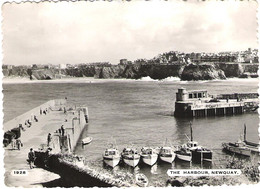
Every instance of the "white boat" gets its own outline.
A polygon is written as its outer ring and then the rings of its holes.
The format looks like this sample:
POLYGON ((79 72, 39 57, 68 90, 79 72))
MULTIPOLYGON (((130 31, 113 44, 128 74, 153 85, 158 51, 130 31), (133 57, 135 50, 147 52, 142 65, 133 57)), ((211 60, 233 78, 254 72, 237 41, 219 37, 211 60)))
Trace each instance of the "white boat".
POLYGON ((173 149, 171 148, 173 147, 167 147, 165 146, 161 148, 159 155, 160 159, 165 162, 172 163, 174 160, 176 156, 176 155, 173 149))
POLYGON ((115 148, 108 148, 110 149, 106 149, 104 152, 103 157, 103 161, 108 165, 113 168, 119 164, 120 160, 120 156, 119 151, 115 148))
POLYGON ((138 164, 140 160, 140 156, 137 151, 136 149, 132 148, 125 148, 122 153, 122 158, 124 163, 132 167, 136 167, 138 164))
POLYGON ((147 147, 143 147, 141 150, 141 151, 140 155, 144 163, 151 166, 155 164, 157 162, 158 156, 158 155, 153 148, 147 147))
POLYGON ((193 146, 193 148, 198 145, 197 144, 196 142, 191 142, 191 141, 188 143, 183 145, 178 149, 180 150, 175 151, 177 158, 184 161, 188 161, 190 162, 192 158, 192 154, 190 150, 190 148, 189 147, 190 147, 193 146), (188 147, 188 146, 188 145, 190 146, 188 147))
POLYGON ((135 177, 136 179, 136 184, 141 187, 147 187, 148 185, 148 179, 144 174, 138 173, 138 175, 137 173, 135 177))
POLYGON ((87 137, 83 139, 82 138, 82 143, 83 145, 88 144, 91 142, 92 142, 93 138, 91 137, 87 137))

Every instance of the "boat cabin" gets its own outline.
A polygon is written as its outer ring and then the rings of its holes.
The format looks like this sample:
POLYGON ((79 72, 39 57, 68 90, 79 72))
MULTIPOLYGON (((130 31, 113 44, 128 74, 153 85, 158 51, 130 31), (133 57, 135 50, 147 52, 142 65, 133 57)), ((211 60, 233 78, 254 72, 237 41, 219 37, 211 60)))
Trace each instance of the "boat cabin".
POLYGON ((105 152, 105 156, 113 155, 117 155, 118 154, 118 150, 114 149, 106 149, 105 152))
POLYGON ((124 147, 123 152, 125 155, 138 154, 136 149, 126 148, 125 149, 124 147))
POLYGON ((188 149, 189 148, 198 147, 198 142, 193 141, 189 141, 187 144, 188 149))
POLYGON ((160 152, 160 153, 165 154, 170 154, 172 152, 172 148, 170 147, 163 147, 160 152))
POLYGON ((148 154, 153 154, 153 149, 151 148, 143 148, 141 149, 142 153, 146 154, 150 155, 148 154))

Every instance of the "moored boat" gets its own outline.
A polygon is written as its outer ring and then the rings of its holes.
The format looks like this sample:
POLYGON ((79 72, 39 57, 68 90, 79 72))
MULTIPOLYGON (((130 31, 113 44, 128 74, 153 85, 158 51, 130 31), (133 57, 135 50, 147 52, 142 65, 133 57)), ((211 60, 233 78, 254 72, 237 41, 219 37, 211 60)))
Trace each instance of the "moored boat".
POLYGON ((87 137, 83 139, 82 138, 82 143, 83 145, 88 144, 91 142, 92 142, 93 138, 91 137, 87 137))
POLYGON ((123 161, 123 162, 128 165, 132 167, 136 167, 138 164, 140 160, 140 156, 137 151, 136 149, 132 148, 124 148, 122 154, 121 153, 123 161))
POLYGON ((103 161, 108 165, 113 168, 119 164, 120 160, 120 156, 119 151, 115 148, 109 148, 105 150, 103 156, 103 161))
POLYGON ((237 154, 246 156, 250 156, 251 154, 251 153, 250 149, 246 147, 244 142, 240 141, 234 143, 228 142, 230 143, 222 143, 222 145, 223 149, 229 152, 237 154))
POLYGON ((198 142, 194 141, 193 142, 193 137, 192 126, 190 122, 190 126, 191 138, 187 137, 189 140, 189 142, 181 146, 180 150, 179 150, 175 152, 178 158, 185 161, 191 161, 195 163, 199 163, 203 161, 212 161, 212 151, 204 147, 198 145, 198 142))
POLYGON ((148 147, 143 147, 141 150, 140 156, 141 156, 143 162, 148 165, 152 166, 153 165, 157 162, 158 156, 158 155, 155 151, 155 149, 148 147))
POLYGON ((148 186, 148 179, 144 174, 138 173, 138 175, 137 173, 135 177, 136 181, 136 184, 141 187, 145 187, 148 186))
POLYGON ((165 146, 161 148, 159 153, 159 157, 162 161, 166 162, 171 163, 173 162, 176 156, 176 155, 173 149, 171 148, 173 147, 165 146))

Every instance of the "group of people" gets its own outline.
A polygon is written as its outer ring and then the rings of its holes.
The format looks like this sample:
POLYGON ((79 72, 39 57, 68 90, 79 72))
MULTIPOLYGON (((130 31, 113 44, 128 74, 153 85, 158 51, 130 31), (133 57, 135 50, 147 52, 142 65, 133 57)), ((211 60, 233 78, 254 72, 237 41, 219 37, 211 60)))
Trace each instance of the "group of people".
POLYGON ((20 139, 18 138, 19 139, 12 138, 11 142, 12 150, 16 149, 20 150, 23 145, 20 139))
POLYGON ((44 114, 45 116, 48 112, 48 109, 47 108, 44 110, 43 111, 40 107, 40 115, 44 114))

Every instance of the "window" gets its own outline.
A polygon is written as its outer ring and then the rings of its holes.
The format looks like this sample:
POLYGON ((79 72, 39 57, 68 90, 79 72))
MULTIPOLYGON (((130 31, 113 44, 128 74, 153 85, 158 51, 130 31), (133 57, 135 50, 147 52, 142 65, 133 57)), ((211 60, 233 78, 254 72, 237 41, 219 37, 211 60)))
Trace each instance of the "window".
POLYGON ((200 93, 198 93, 198 98, 201 98, 202 96, 202 94, 200 93))
POLYGON ((189 98, 192 98, 192 94, 189 94, 189 98))

